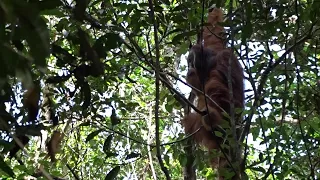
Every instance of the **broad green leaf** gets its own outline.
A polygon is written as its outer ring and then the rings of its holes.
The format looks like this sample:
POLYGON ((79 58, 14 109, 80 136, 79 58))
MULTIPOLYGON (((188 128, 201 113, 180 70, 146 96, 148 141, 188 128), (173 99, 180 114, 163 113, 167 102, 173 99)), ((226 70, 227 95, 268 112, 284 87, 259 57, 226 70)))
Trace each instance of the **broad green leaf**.
MULTIPOLYGON (((230 0, 226 0, 225 3, 225 7, 228 7, 230 3, 230 0)), ((232 0, 232 2, 233 2, 233 1, 232 0)))
POLYGON ((112 109, 112 113, 110 117, 111 122, 112 126, 114 126, 120 124, 121 122, 119 118, 116 113, 115 109, 112 109))
POLYGON ((74 10, 74 15, 76 19, 81 21, 84 18, 87 7, 90 2, 90 0, 76 0, 76 4, 74 10))
POLYGON ((266 170, 262 167, 250 167, 250 169, 264 173, 266 173, 266 170))
POLYGON ((91 90, 89 85, 88 82, 83 82, 81 90, 83 96, 84 102, 83 100, 82 108, 85 110, 90 106, 91 102, 91 90))
POLYGON ((164 158, 164 160, 166 164, 170 164, 170 159, 168 155, 166 154, 165 153, 163 160, 164 158))
POLYGON ((142 155, 139 153, 133 153, 135 152, 128 154, 125 159, 127 160, 130 159, 139 157, 142 155))
POLYGON ((0 158, 0 169, 7 174, 12 177, 16 176, 15 175, 13 171, 10 167, 10 166, 7 165, 7 164, 2 157, 1 155, 0 158))
POLYGON ((178 158, 181 165, 184 166, 186 165, 188 160, 185 154, 180 154, 178 158))
POLYGON ((120 166, 117 166, 115 167, 109 172, 105 178, 105 180, 112 180, 116 178, 120 170, 120 166))
POLYGON ((103 151, 106 153, 108 153, 110 149, 112 140, 113 139, 113 135, 109 135, 106 139, 103 146, 103 151))
POLYGON ((214 131, 215 135, 218 137, 223 138, 224 137, 222 133, 219 131, 214 131))
POLYGON ((169 104, 167 104, 166 103, 165 108, 167 111, 168 112, 172 112, 173 108, 173 105, 169 104))
POLYGON ((119 155, 117 153, 107 152, 106 153, 106 158, 113 157, 119 155))
POLYGON ((248 23, 247 21, 243 28, 242 34, 240 35, 242 35, 241 38, 243 43, 247 41, 247 38, 248 40, 251 36, 253 32, 253 30, 252 26, 253 26, 249 20, 248 23))
POLYGON ((197 34, 197 32, 195 31, 188 31, 190 32, 186 32, 176 35, 172 40, 172 44, 175 45, 180 44, 181 42, 184 38, 192 36, 197 34))
POLYGON ((263 159, 263 154, 261 153, 259 153, 259 160, 262 161, 263 159))
MULTIPOLYGON (((70 64, 74 62, 75 60, 76 62, 76 57, 75 57, 66 50, 58 45, 54 44, 52 44, 52 53, 53 55, 58 57, 57 64, 58 66, 63 67, 67 65, 65 64, 70 64), (62 65, 58 65, 58 63, 60 64, 62 65)), ((59 21, 61 22, 64 20, 59 21)))
POLYGON ((56 1, 48 0, 44 0, 42 1, 30 1, 32 2, 31 4, 40 11, 49 10, 53 9, 58 8, 58 7, 63 5, 62 1, 56 1))
POLYGON ((252 16, 252 8, 251 3, 247 3, 245 4, 246 6, 245 5, 246 13, 246 19, 247 17, 246 21, 248 22, 251 22, 252 16))
POLYGON ((84 122, 79 125, 80 126, 90 126, 91 122, 89 121, 85 122, 84 122))
POLYGON ((48 83, 53 83, 51 84, 59 83, 67 81, 70 77, 71 76, 53 76, 51 77, 47 77, 49 78, 45 81, 48 83))
POLYGON ((65 17, 66 16, 61 10, 55 9, 51 9, 53 10, 43 10, 39 13, 42 15, 50 15, 61 18, 61 17, 65 17))
POLYGON ((103 131, 103 129, 99 129, 99 130, 94 131, 89 134, 86 139, 86 143, 90 141, 91 140, 101 132, 103 131))

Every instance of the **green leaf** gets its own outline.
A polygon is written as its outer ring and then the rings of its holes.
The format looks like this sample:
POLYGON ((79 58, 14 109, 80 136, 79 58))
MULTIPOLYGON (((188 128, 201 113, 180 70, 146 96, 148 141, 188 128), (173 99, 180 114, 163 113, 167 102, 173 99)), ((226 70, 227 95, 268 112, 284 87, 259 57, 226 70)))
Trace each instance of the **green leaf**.
POLYGON ((242 34, 241 35, 242 42, 245 43, 247 40, 248 39, 250 38, 253 32, 253 30, 252 26, 253 26, 250 21, 248 22, 244 25, 242 34))
POLYGON ((121 122, 119 118, 117 116, 115 109, 112 109, 112 113, 110 117, 112 125, 113 126, 120 124, 121 122))
POLYGON ((262 161, 263 161, 263 153, 259 153, 259 160, 262 161))
POLYGON ((184 32, 175 36, 172 40, 172 44, 175 45, 180 44, 183 39, 187 37, 189 37, 197 34, 197 32, 195 31, 190 31, 188 32, 184 32))
POLYGON ((0 169, 2 170, 7 174, 12 177, 16 176, 15 175, 12 169, 7 165, 1 155, 0 158, 0 169))
POLYGON ((62 30, 66 28, 70 23, 71 22, 67 20, 69 19, 64 18, 60 20, 55 26, 55 27, 58 32, 62 32, 62 30))
POLYGON ((105 39, 103 36, 101 37, 100 38, 96 40, 95 45, 94 43, 93 47, 97 53, 100 59, 101 58, 105 58, 107 55, 107 51, 108 51, 106 47, 105 46, 105 39))
POLYGON ((118 174, 120 170, 120 166, 117 166, 114 168, 106 175, 105 180, 111 180, 115 179, 118 174))
POLYGON ((30 1, 32 2, 31 4, 35 6, 39 11, 47 10, 56 9, 58 7, 63 5, 62 1, 58 0, 57 1, 47 0, 37 1, 39 0, 35 1, 30 1))
POLYGON ((84 122, 79 125, 80 126, 88 126, 92 123, 89 121, 85 122, 84 122))
POLYGON ((101 132, 104 130, 102 129, 98 129, 100 130, 97 130, 89 134, 86 139, 86 144, 88 142, 96 136, 101 132))
POLYGON ((251 3, 246 3, 245 10, 246 8, 246 18, 247 22, 251 22, 252 16, 252 8, 251 3))
POLYGON ((154 11, 157 12, 163 12, 163 8, 160 6, 156 5, 154 8, 154 11))
POLYGON ((111 142, 113 138, 113 135, 109 135, 105 141, 103 146, 103 150, 105 153, 109 152, 109 150, 111 146, 111 142))
POLYGON ((84 110, 88 108, 90 106, 91 102, 91 90, 89 85, 88 82, 83 82, 83 84, 81 90, 84 100, 82 106, 82 107, 84 110))
POLYGON ((225 5, 223 6, 228 7, 230 3, 230 0, 226 0, 225 3, 225 5))
POLYGON ((60 18, 65 16, 65 14, 61 11, 57 9, 53 9, 51 10, 43 10, 39 13, 42 15, 51 15, 56 17, 57 19, 57 17, 60 18))
POLYGON ((179 161, 182 166, 185 166, 187 164, 188 160, 186 155, 184 154, 180 154, 178 157, 179 161))
POLYGON ((164 161, 167 163, 165 164, 170 164, 170 158, 166 153, 164 156, 164 161))
POLYGON ((38 67, 42 68, 46 67, 46 59, 49 55, 50 54, 50 50, 49 45, 50 45, 49 32, 45 21, 44 20, 38 13, 35 6, 23 1, 14 0, 15 7, 15 11, 20 18, 19 18, 21 26, 20 28, 22 29, 24 33, 24 37, 26 40, 30 48, 30 52, 34 60, 34 62, 38 67))
POLYGON ((113 157, 119 155, 117 153, 109 152, 106 153, 106 158, 113 157))
POLYGON ((127 160, 130 159, 139 157, 142 155, 139 153, 133 153, 135 152, 128 154, 125 159, 127 160))
POLYGON ((222 133, 219 131, 214 131, 215 135, 218 137, 223 138, 223 133, 222 133))
POLYGON ((170 1, 168 0, 161 0, 159 1, 167 5, 170 5, 170 1))
MULTIPOLYGON (((70 64, 74 62, 75 60, 76 62, 76 57, 75 57, 66 50, 59 46, 60 45, 52 44, 52 54, 57 57, 58 57, 58 60, 57 65, 59 61, 62 66, 60 67, 62 67, 66 64, 70 64)), ((63 22, 63 20, 59 21, 62 22, 63 22)))
POLYGON ((54 84, 63 82, 67 81, 70 77, 71 76, 51 76, 53 77, 48 77, 48 80, 47 78, 46 83, 50 83, 54 84))
POLYGON ((258 172, 266 173, 266 170, 262 167, 252 167, 248 168, 251 169, 255 171, 260 171, 258 172))
POLYGON ((76 0, 76 4, 74 10, 74 15, 76 19, 81 20, 84 18, 85 11, 90 1, 91 0, 76 0))
POLYGON ((167 111, 168 112, 172 112, 173 108, 173 105, 172 104, 168 104, 168 102, 165 106, 165 108, 167 111))
POLYGON ((95 49, 97 53, 100 58, 105 58, 107 52, 111 50, 112 49, 119 48, 122 43, 122 39, 121 38, 118 34, 112 33, 106 33, 105 35, 100 37, 100 38, 96 40, 95 44, 93 45, 93 49, 95 49))

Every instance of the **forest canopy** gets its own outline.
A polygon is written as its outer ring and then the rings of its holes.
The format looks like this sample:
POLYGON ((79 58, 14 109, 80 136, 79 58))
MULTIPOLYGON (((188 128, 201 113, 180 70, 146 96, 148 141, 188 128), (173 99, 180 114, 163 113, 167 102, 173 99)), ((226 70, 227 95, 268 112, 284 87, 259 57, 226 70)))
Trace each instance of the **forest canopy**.
POLYGON ((181 121, 186 112, 191 89, 185 82, 189 47, 197 43, 198 35, 208 15, 208 10, 214 6, 223 9, 225 20, 221 25, 225 27, 228 40, 227 46, 231 48, 244 70, 245 101, 242 137, 243 179, 318 179, 320 175, 320 64, 319 57, 320 2, 303 0, 231 1, 210 0, 204 1, 186 0, 180 1, 88 0, 0 0, 0 149, 0 178, 5 179, 147 179, 212 179, 218 175, 209 166, 207 150, 191 141, 191 135, 185 134, 181 121))

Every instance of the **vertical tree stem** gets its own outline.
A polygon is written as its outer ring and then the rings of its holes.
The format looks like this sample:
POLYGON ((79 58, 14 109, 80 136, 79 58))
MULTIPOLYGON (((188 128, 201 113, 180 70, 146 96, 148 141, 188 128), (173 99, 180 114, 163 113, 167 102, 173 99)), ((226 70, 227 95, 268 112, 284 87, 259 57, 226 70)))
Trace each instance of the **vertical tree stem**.
POLYGON ((154 9, 152 0, 149 0, 150 16, 151 19, 153 23, 154 29, 154 36, 156 51, 155 71, 156 79, 156 88, 155 107, 155 120, 156 130, 155 134, 156 140, 156 145, 157 157, 161 168, 165 175, 167 180, 169 180, 171 179, 168 171, 166 167, 165 167, 161 157, 160 141, 159 122, 159 102, 160 92, 159 94, 160 88, 160 64, 159 59, 160 59, 158 34, 157 30, 157 26, 155 18, 154 9))

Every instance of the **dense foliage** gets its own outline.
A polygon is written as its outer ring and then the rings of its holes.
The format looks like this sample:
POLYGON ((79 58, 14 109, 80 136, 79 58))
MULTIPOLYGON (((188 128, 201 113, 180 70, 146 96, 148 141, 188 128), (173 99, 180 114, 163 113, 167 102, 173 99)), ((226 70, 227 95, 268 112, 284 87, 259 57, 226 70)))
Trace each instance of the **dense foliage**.
MULTIPOLYGON (((172 179, 182 179, 183 170, 190 158, 184 148, 187 140, 180 123, 185 105, 182 97, 187 97, 190 89, 178 80, 184 80, 186 65, 184 57, 190 44, 194 44, 201 25, 201 19, 206 17, 208 8, 214 4, 219 4, 224 8, 227 15, 225 26, 229 31, 230 41, 245 70, 246 78, 246 110, 244 111, 243 156, 245 160, 245 171, 249 179, 316 179, 320 177, 320 118, 319 37, 319 14, 320 2, 299 0, 237 1, 200 1, 158 1, 60 0, 0 0, 0 120, 1 140, 0 173, 2 178, 15 179, 31 176, 40 178, 57 177, 84 179, 139 179, 164 179, 165 175, 158 161, 159 154, 172 179), (61 148, 55 156, 55 148, 47 150, 46 144, 55 132, 62 132, 61 148), (159 97, 156 92, 157 74, 160 80, 159 97)), ((207 165, 207 157, 204 149, 196 148, 194 165, 197 169, 197 177, 211 179, 215 174, 207 165)))

